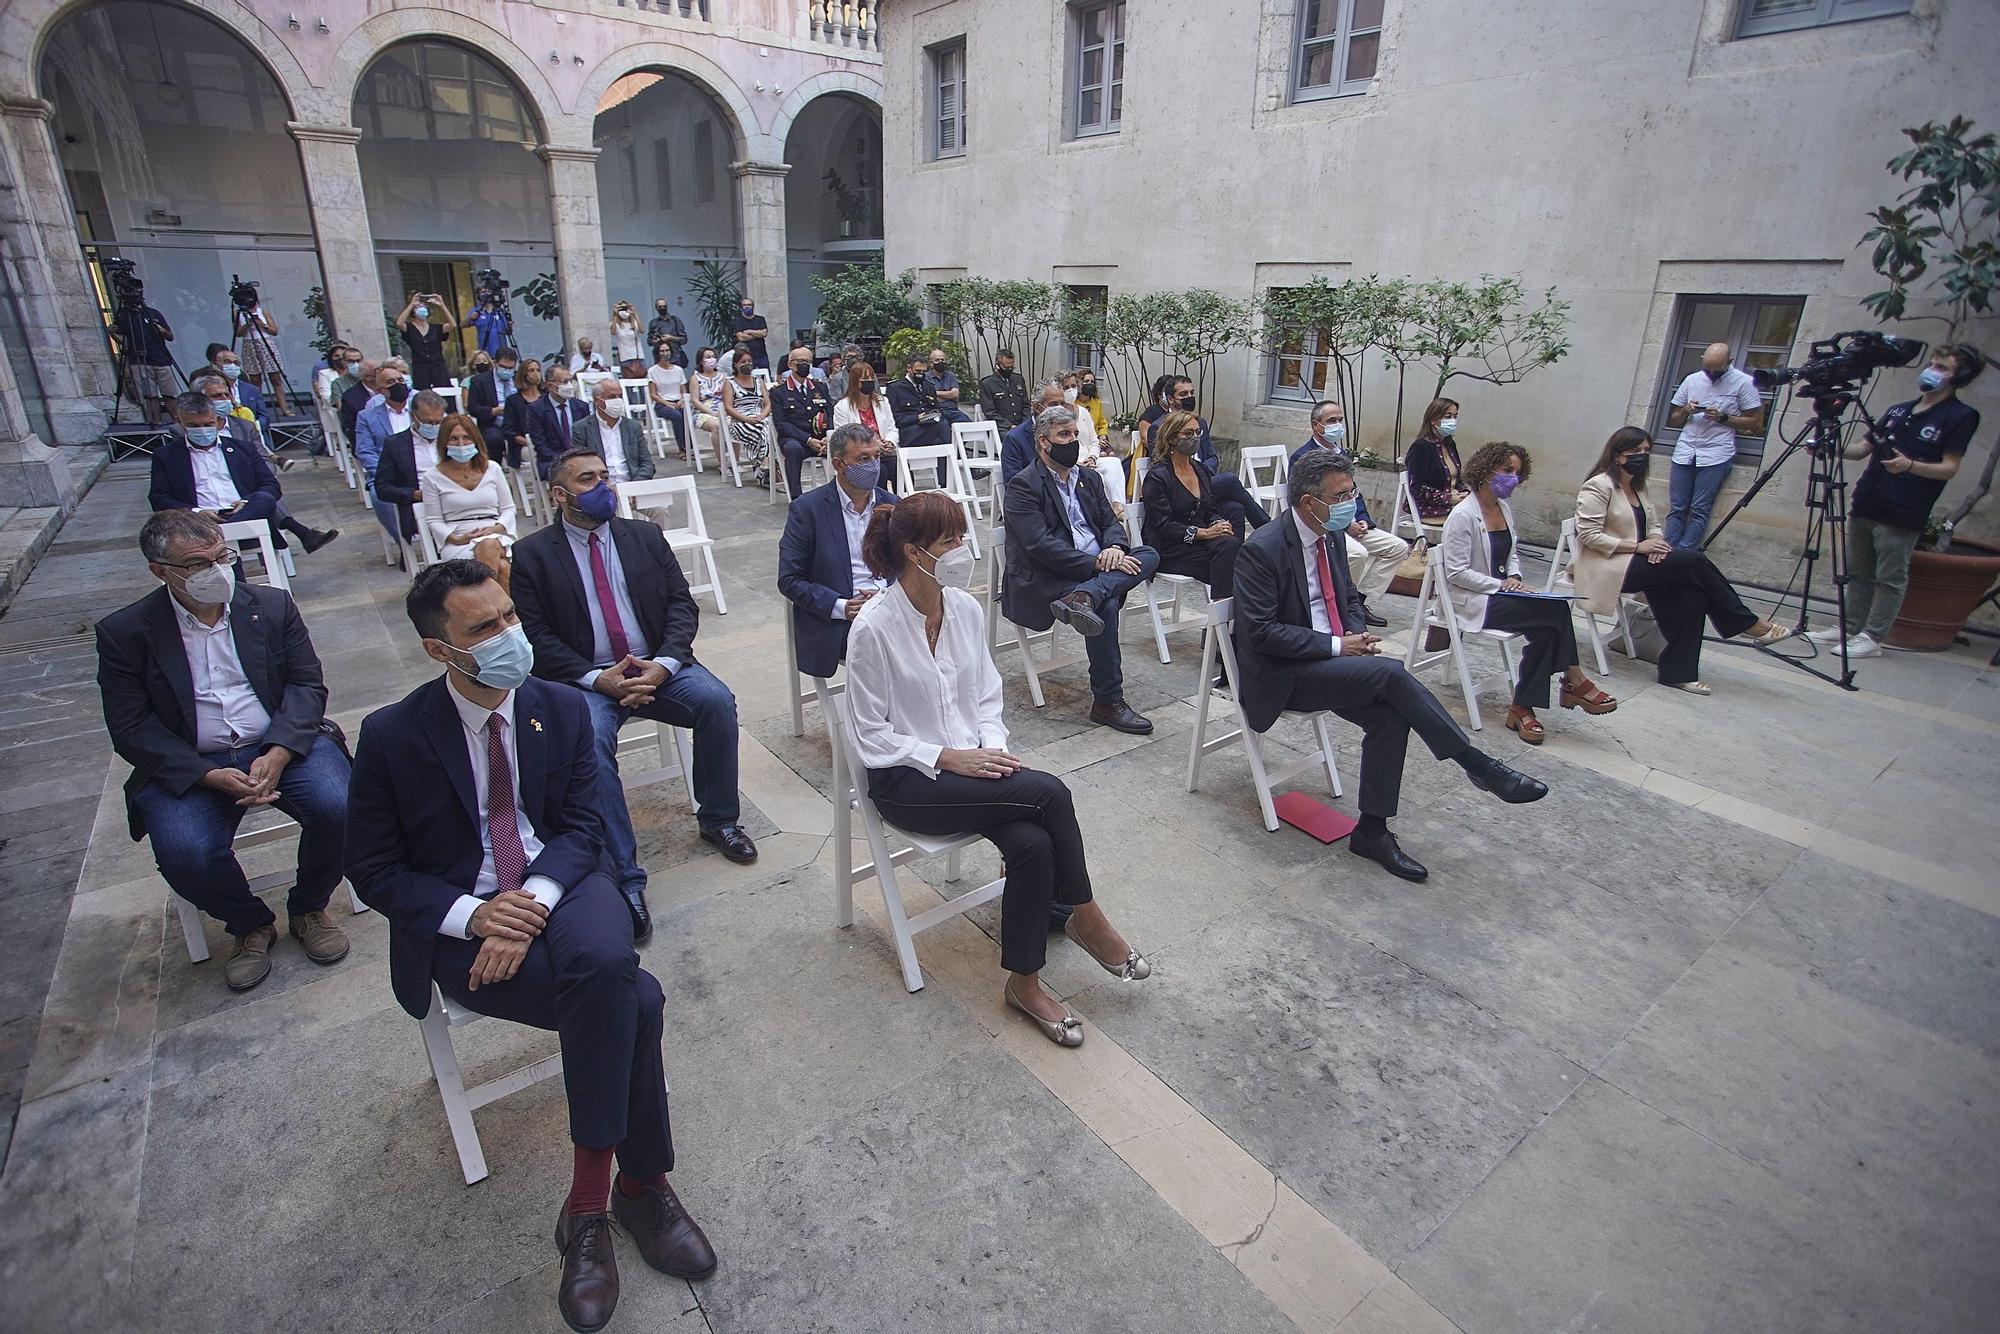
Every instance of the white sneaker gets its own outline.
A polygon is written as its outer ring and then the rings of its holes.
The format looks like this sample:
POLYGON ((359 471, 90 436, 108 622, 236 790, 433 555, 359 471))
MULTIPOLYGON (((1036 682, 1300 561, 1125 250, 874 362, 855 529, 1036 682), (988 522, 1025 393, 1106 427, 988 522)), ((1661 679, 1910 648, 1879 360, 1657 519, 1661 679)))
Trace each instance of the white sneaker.
POLYGON ((1806 637, 1812 641, 1821 644, 1838 644, 1843 637, 1842 627, 1838 623, 1807 632, 1806 637))
POLYGON ((1864 631, 1857 634, 1847 642, 1846 652, 1849 659, 1880 656, 1882 652, 1881 645, 1864 631))

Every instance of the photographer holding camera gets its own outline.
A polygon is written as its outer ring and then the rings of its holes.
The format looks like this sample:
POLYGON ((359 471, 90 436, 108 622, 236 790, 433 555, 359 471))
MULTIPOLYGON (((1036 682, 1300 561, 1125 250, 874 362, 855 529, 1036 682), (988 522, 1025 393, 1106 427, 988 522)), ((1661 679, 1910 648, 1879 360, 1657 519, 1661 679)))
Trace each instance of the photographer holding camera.
POLYGON ((283 370, 274 340, 278 332, 276 324, 260 304, 257 283, 239 279, 232 283, 232 336, 237 346, 242 378, 265 399, 276 399, 282 416, 287 406, 282 394, 283 370))
POLYGON ((1981 374, 1985 359, 1973 345, 1961 343, 1936 349, 1918 379, 1921 397, 1892 406, 1877 420, 1874 432, 1846 450, 1848 458, 1870 457, 1854 488, 1847 533, 1850 571, 1844 625, 1811 632, 1809 638, 1831 644, 1852 629, 1846 648, 1848 658, 1878 656, 1905 597, 1913 551, 1944 488, 1957 473, 1981 415, 1957 398, 1957 391, 1981 374))
POLYGON ((407 304, 394 322, 401 332, 409 352, 411 379, 415 390, 450 387, 452 382, 443 347, 443 337, 457 328, 440 294, 413 292, 407 304), (433 317, 442 322, 435 325, 431 322, 433 317))

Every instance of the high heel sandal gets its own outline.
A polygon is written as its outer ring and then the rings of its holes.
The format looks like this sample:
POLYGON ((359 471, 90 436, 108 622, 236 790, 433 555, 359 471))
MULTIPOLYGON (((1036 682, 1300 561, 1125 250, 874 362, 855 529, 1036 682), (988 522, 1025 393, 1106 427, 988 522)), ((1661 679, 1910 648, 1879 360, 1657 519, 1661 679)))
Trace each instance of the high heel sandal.
POLYGON ((1074 932, 1073 919, 1066 919, 1063 932, 1072 942, 1076 943, 1106 971, 1124 980, 1131 981, 1143 980, 1151 974, 1150 962, 1135 950, 1128 950, 1128 955, 1122 962, 1115 964, 1107 963, 1097 957, 1074 932))
POLYGON ((1615 710, 1618 703, 1614 697, 1603 691, 1586 678, 1581 689, 1574 689, 1565 681, 1561 689, 1559 702, 1562 708, 1582 708, 1587 714, 1596 715, 1606 714, 1615 710))
POLYGON ((1003 987, 1003 996, 1008 1005, 1021 1013, 1037 1026, 1050 1041, 1065 1047, 1076 1047, 1082 1044, 1084 1037, 1080 1019, 1066 1011, 1061 1021, 1051 1021, 1043 1019, 1029 1010, 1015 995, 1010 983, 1003 987))
POLYGON ((1796 632, 1795 628, 1773 624, 1764 634, 1756 635, 1746 633, 1743 637, 1744 641, 1752 645, 1767 646, 1781 642, 1793 636, 1796 632))
POLYGON ((1712 687, 1707 683, 1700 681, 1691 681, 1676 683, 1665 683, 1668 687, 1699 696, 1708 696, 1712 694, 1712 687))
POLYGON ((1518 706, 1510 706, 1505 722, 1507 729, 1516 732, 1524 742, 1533 745, 1541 745, 1545 738, 1545 729, 1531 710, 1518 706))

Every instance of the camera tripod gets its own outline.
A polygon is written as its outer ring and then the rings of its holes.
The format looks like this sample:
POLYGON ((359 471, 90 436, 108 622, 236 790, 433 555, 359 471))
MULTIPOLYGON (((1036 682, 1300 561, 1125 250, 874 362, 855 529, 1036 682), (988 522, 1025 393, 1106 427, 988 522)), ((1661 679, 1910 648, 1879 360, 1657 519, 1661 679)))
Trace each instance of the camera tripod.
MULTIPOLYGON (((1774 651, 1776 646, 1763 646, 1760 651, 1849 691, 1857 689, 1847 647, 1846 585, 1849 579, 1846 526, 1848 516, 1844 458, 1842 451, 1843 416, 1853 407, 1871 436, 1875 423, 1850 386, 1807 392, 1815 410, 1809 429, 1787 443, 1783 452, 1763 468, 1729 512, 1708 531, 1701 544, 1704 552, 1802 447, 1808 451, 1810 466, 1805 503, 1808 511, 1801 566, 1802 578, 1798 591, 1799 615, 1794 634, 1803 635, 1809 627, 1812 591, 1823 550, 1831 568, 1840 666, 1837 675, 1812 666, 1807 660, 1774 651)), ((1789 587, 1777 606, 1791 596, 1789 587)))
POLYGON ((256 306, 244 307, 239 304, 233 306, 232 315, 240 314, 245 322, 243 331, 232 335, 232 350, 241 354, 237 344, 249 345, 255 339, 263 362, 273 368, 256 378, 260 379, 275 378, 279 386, 276 417, 289 417, 292 412, 292 404, 295 394, 284 371, 281 358, 270 336, 256 323, 256 306))
MULTIPOLYGON (((114 371, 117 383, 111 423, 114 427, 122 424, 122 405, 133 385, 132 367, 143 363, 134 362, 135 349, 144 349, 145 337, 143 299, 120 293, 112 327, 117 337, 112 349, 114 353, 114 371)), ((188 378, 169 351, 169 361, 183 390, 188 386, 188 378)), ((145 409, 143 393, 131 392, 135 407, 143 416, 145 409)), ((150 447, 143 444, 128 444, 126 448, 135 453, 150 453, 150 447)), ((158 428, 173 420, 169 411, 161 423, 147 423, 158 428)))

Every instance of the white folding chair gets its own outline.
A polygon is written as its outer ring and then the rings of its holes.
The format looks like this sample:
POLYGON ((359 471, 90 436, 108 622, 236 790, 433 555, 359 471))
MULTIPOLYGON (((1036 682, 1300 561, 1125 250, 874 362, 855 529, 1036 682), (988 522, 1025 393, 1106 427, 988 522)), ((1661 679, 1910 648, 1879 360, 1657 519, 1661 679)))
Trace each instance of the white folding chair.
POLYGON ((503 468, 514 495, 518 513, 522 519, 539 524, 548 518, 546 507, 538 507, 539 480, 533 460, 529 459, 517 468, 503 468))
POLYGON ((443 558, 427 522, 424 504, 420 501, 412 505, 417 537, 412 545, 411 575, 413 579, 419 569, 440 562, 443 558))
POLYGON ((692 784, 692 729, 655 722, 653 731, 647 731, 643 727, 628 734, 621 731, 616 751, 621 763, 618 776, 622 788, 629 789, 680 778, 687 793, 690 809, 699 809, 692 784), (621 762, 630 756, 643 754, 656 747, 658 762, 653 768, 626 771, 621 762))
POLYGON ((961 474, 973 496, 974 514, 984 517, 984 505, 990 501, 997 506, 1001 483, 1000 476, 1002 443, 996 424, 983 421, 952 423, 952 445, 960 461, 961 474), (986 484, 985 495, 980 494, 979 482, 983 479, 986 484))
MULTIPOLYGON (((1001 593, 1004 578, 1005 556, 1004 531, 997 527, 993 530, 990 552, 987 609, 990 643, 997 639, 1002 623, 1012 627, 1012 646, 1019 649, 1034 708, 1046 707, 1040 676, 1088 662, 1081 636, 1077 637, 1077 648, 1067 653, 1061 651, 1057 636, 1063 627, 1058 621, 1046 631, 1032 631, 1005 619, 1001 593), (1047 657, 1036 658, 1035 647, 1046 643, 1047 657)), ((997 649, 1008 645, 996 642, 992 645, 997 649)))
MULTIPOLYGON (((1201 582, 1190 576, 1168 573, 1158 573, 1143 585, 1147 610, 1159 660, 1163 665, 1172 662, 1167 636, 1180 631, 1203 628, 1207 623, 1206 615, 1190 605, 1183 609, 1182 594, 1190 588, 1206 588, 1201 582), (1166 616, 1162 616, 1158 586, 1164 582, 1171 590, 1166 616)), ((1134 502, 1128 507, 1128 514, 1140 508, 1139 502, 1134 502)))
POLYGON ((342 473, 344 483, 352 490, 359 484, 356 471, 344 432, 340 429, 338 413, 335 409, 321 403, 316 409, 323 436, 327 443, 329 451, 342 473))
POLYGON ((1210 602, 1205 622, 1196 722, 1191 737, 1185 789, 1198 791, 1200 764, 1205 755, 1239 742, 1244 746, 1266 831, 1274 832, 1280 827, 1274 804, 1275 787, 1310 771, 1323 770, 1334 798, 1343 794, 1330 727, 1333 713, 1285 710, 1281 717, 1311 722, 1319 750, 1286 767, 1274 770, 1267 767, 1262 736, 1251 728, 1241 706, 1238 683, 1243 680, 1233 647, 1232 632, 1233 598, 1210 602), (1211 708, 1215 699, 1214 682, 1218 661, 1225 667, 1229 684, 1227 695, 1237 725, 1234 730, 1211 737, 1208 733, 1211 708))
POLYGON ((235 543, 242 558, 254 556, 262 563, 266 583, 289 591, 292 568, 286 552, 278 552, 269 522, 261 520, 247 520, 220 524, 225 540, 235 543))
POLYGON ((1404 470, 1398 473, 1397 492, 1392 513, 1391 533, 1411 539, 1421 535, 1434 545, 1441 537, 1443 520, 1426 520, 1420 515, 1410 489, 1408 471, 1404 470))
MULTIPOLYGON (((695 473, 699 474, 705 471, 702 454, 702 439, 697 427, 700 414, 696 408, 697 400, 692 380, 683 390, 681 413, 685 437, 695 473)), ((718 457, 717 468, 722 468, 718 457)))
MULTIPOLYGON (((1553 592, 1559 583, 1574 587, 1570 572, 1580 545, 1573 517, 1563 521, 1543 592, 1553 592)), ((1637 659, 1636 644, 1628 610, 1641 601, 1637 596, 1621 592, 1612 621, 1613 641, 1622 637, 1627 658, 1637 659)), ((1587 632, 1600 674, 1608 675, 1610 671, 1605 646, 1605 637, 1596 615, 1580 602, 1576 605, 1584 614, 1587 632)))
POLYGON ((644 378, 621 378, 617 380, 627 407, 628 417, 640 426, 647 437, 649 446, 658 458, 663 455, 657 437, 655 426, 658 420, 651 411, 650 381, 644 378))
MULTIPOLYGON (((191 963, 201 963, 211 957, 201 913, 191 902, 170 891, 169 897, 176 911, 191 963)), ((280 815, 277 820, 250 830, 240 830, 232 841, 232 846, 238 853, 298 836, 299 826, 291 818, 280 815)), ((260 896, 273 889, 290 885, 296 878, 296 869, 269 873, 247 879, 250 893, 260 896)), ((358 914, 369 911, 349 883, 347 889, 350 913, 358 914)))
POLYGON ((1449 661, 1459 682, 1473 730, 1484 729, 1477 698, 1479 691, 1504 678, 1510 689, 1518 680, 1515 648, 1524 639, 1521 635, 1500 630, 1472 629, 1461 626, 1452 607, 1443 571, 1441 546, 1432 546, 1428 553, 1424 578, 1404 664, 1413 673, 1440 661, 1449 661), (1467 640, 1493 645, 1500 659, 1500 670, 1475 679, 1469 663, 1467 640), (1448 647, 1434 651, 1424 650, 1428 630, 1433 627, 1444 629, 1448 637, 1448 647))
POLYGON ((1270 513, 1277 514, 1288 508, 1284 501, 1285 484, 1288 476, 1289 449, 1282 445, 1244 446, 1239 455, 1238 474, 1246 490, 1270 513), (1260 480, 1260 470, 1270 469, 1269 481, 1260 480))
POLYGON ((460 388, 455 384, 435 387, 434 391, 445 399, 447 413, 459 413, 465 410, 461 406, 463 398, 460 388))
POLYGON ((834 819, 836 926, 844 929, 853 925, 853 886, 873 876, 880 887, 907 990, 914 993, 925 985, 913 942, 917 934, 998 898, 1005 889, 1005 876, 967 892, 911 918, 907 913, 894 867, 922 855, 948 854, 946 881, 955 883, 960 877, 962 851, 981 838, 976 834, 941 836, 912 833, 886 822, 868 796, 846 698, 827 694, 821 699, 834 745, 834 819), (858 810, 872 860, 854 865, 852 819, 858 810), (891 831, 908 846, 892 850, 889 840, 891 831))
POLYGON ((896 451, 898 490, 904 497, 921 490, 934 489, 937 465, 944 465, 946 482, 942 492, 961 507, 967 526, 967 541, 976 560, 982 556, 978 533, 981 517, 975 507, 975 497, 959 468, 955 447, 950 444, 902 447, 896 451), (915 479, 920 466, 926 483, 920 486, 915 479))
POLYGON ((788 603, 783 612, 786 636, 790 685, 788 690, 792 719, 792 736, 802 738, 804 730, 803 705, 818 699, 823 707, 826 697, 845 693, 845 682, 807 675, 801 672, 797 660, 796 629, 793 617, 794 607, 788 603), (800 684, 802 678, 806 684, 802 690, 800 684))
POLYGON ((465 1085, 452 1042, 451 1030, 485 1017, 451 1004, 433 984, 431 1009, 419 1023, 424 1047, 444 1108, 447 1122, 467 1186, 483 1179, 490 1174, 472 1115, 476 1109, 562 1073, 562 1060, 560 1052, 468 1089, 465 1085))
POLYGON ((660 513, 670 513, 676 497, 684 497, 687 508, 687 522, 679 527, 668 527, 662 522, 663 533, 677 556, 689 552, 694 553, 706 571, 706 582, 689 582, 691 594, 712 593, 719 614, 728 614, 714 551, 714 543, 708 534, 694 478, 688 474, 677 477, 615 483, 620 517, 637 518, 642 507, 658 521, 660 513))

